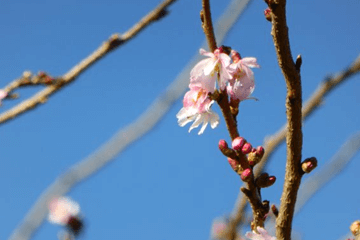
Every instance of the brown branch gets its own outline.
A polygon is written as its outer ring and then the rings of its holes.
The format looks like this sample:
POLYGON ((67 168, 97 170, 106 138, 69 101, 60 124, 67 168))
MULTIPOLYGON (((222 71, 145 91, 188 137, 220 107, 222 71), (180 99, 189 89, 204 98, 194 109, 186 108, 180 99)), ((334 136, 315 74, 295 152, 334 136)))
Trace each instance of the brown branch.
POLYGON ((301 180, 301 169, 302 131, 302 115, 301 111, 302 105, 302 98, 301 79, 295 63, 291 54, 285 10, 286 4, 286 0, 279 0, 277 1, 273 1, 270 5, 272 12, 272 29, 271 33, 273 37, 275 48, 277 54, 278 62, 284 76, 287 87, 286 108, 287 119, 288 125, 286 137, 287 147, 287 156, 285 178, 284 186, 280 204, 279 215, 276 222, 276 236, 278 240, 287 239, 291 239, 291 230, 294 211, 297 195, 301 180))
POLYGON ((202 0, 202 6, 203 8, 201 12, 200 13, 201 20, 202 22, 202 27, 204 32, 211 52, 214 52, 217 47, 214 33, 212 21, 211 16, 210 5, 209 0, 202 0))
MULTIPOLYGON (((50 96, 74 80, 82 73, 95 63, 105 56, 110 52, 134 37, 142 30, 151 23, 160 19, 167 14, 166 8, 177 0, 166 0, 144 17, 135 25, 132 28, 122 35, 118 34, 114 34, 90 55, 75 66, 62 76, 58 78, 57 84, 53 84, 47 87, 30 98, 22 102, 13 108, 5 112, 0 115, 0 124, 8 121, 32 109, 40 104, 45 102, 50 96)), ((16 80, 7 87, 12 90, 13 90, 21 85, 19 80, 16 80)))
MULTIPOLYGON (((304 121, 321 106, 324 99, 328 94, 342 83, 349 79, 355 74, 360 72, 360 54, 353 62, 351 65, 344 70, 334 75, 334 77, 327 78, 325 81, 321 82, 317 89, 310 97, 303 106, 302 111, 302 120, 304 121)), ((257 176, 261 173, 268 162, 268 160, 279 146, 285 141, 286 135, 287 124, 283 125, 276 133, 264 139, 264 149, 266 149, 265 153, 260 163, 257 164, 254 173, 255 176, 257 176)), ((243 221, 244 217, 245 209, 247 205, 244 197, 240 198, 241 194, 240 194, 233 212, 232 216, 229 221, 228 236, 236 236, 236 227, 240 225, 243 221)), ((230 238, 226 238, 232 240, 236 237, 232 237, 230 238)))

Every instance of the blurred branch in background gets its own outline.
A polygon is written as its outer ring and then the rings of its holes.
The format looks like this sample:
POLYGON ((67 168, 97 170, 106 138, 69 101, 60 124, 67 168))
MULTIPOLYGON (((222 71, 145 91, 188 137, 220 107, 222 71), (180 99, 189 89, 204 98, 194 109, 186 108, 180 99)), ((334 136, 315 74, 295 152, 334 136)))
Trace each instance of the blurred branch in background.
MULTIPOLYGON (((46 216, 47 212, 47 204, 52 198, 63 195, 70 191, 74 186, 98 171, 113 159, 127 147, 132 143, 140 138, 149 131, 160 121, 177 99, 181 96, 188 86, 189 73, 192 68, 201 58, 197 51, 193 58, 171 84, 164 93, 160 95, 136 121, 124 128, 119 130, 111 139, 92 154, 72 167, 62 175, 57 178, 43 193, 38 199, 17 228, 13 232, 9 239, 14 240, 25 240, 30 238, 41 224, 46 216)), ((229 5, 215 26, 215 32, 219 43, 221 43, 229 31, 248 4, 250 0, 242 0, 244 1, 233 0, 229 5)), ((201 46, 205 48, 206 42, 201 46)))
POLYGON ((339 150, 334 156, 327 164, 314 174, 305 181, 300 188, 298 200, 296 205, 295 214, 299 212, 313 195, 314 195, 326 184, 333 179, 344 170, 347 165, 352 159, 360 149, 360 132, 358 132, 352 136, 343 144, 339 150))
MULTIPOLYGON (((309 99, 304 105, 302 109, 302 115, 303 121, 322 105, 324 99, 331 91, 354 75, 360 72, 360 54, 349 67, 331 77, 326 78, 319 86, 309 99)), ((276 133, 270 136, 265 137, 264 141, 264 145, 265 153, 260 163, 258 163, 254 173, 258 177, 267 164, 269 159, 277 148, 284 142, 286 135, 287 124, 283 125, 276 133)), ((239 195, 229 221, 228 229, 230 238, 228 239, 235 239, 236 235, 236 231, 237 227, 243 223, 245 214, 245 210, 247 206, 246 200, 243 196, 243 193, 240 191, 239 195)))
POLYGON ((161 19, 168 14, 167 7, 177 0, 165 0, 151 12, 144 17, 136 24, 133 27, 123 34, 114 34, 90 55, 75 66, 62 76, 57 78, 54 78, 49 75, 42 72, 34 76, 29 72, 26 71, 21 78, 15 80, 6 86, 3 90, 7 92, 9 96, 13 96, 12 91, 20 87, 25 86, 44 84, 49 86, 36 94, 32 97, 20 103, 16 106, 0 115, 0 124, 4 123, 34 108, 40 104, 46 102, 49 96, 50 96, 59 90, 64 86, 75 80, 78 76, 99 60, 106 56, 110 52, 130 40, 151 23, 161 19))

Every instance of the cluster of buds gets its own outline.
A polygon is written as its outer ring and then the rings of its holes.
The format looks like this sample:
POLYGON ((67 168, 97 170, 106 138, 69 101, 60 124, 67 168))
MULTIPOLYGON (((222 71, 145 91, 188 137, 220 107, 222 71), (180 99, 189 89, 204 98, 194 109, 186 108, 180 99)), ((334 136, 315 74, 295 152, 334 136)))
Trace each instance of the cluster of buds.
POLYGON ((49 222, 65 226, 73 236, 77 236, 83 228, 83 220, 79 217, 80 209, 79 204, 69 198, 65 197, 58 197, 60 198, 55 198, 50 201, 49 206, 49 213, 48 218, 49 222))
MULTIPOLYGON (((232 142, 232 148, 230 148, 225 140, 220 140, 218 145, 220 150, 224 155, 228 157, 228 161, 233 170, 239 175, 244 182, 248 182, 252 177, 253 173, 252 168, 260 161, 264 154, 264 149, 261 145, 254 149, 251 144, 246 141, 243 137, 236 137, 232 142), (241 162, 240 158, 241 159, 246 159, 246 162, 241 162)), ((263 187, 267 187, 272 185, 275 181, 275 177, 272 176, 267 179, 266 183, 264 183, 265 180, 260 181, 259 184, 263 187)))

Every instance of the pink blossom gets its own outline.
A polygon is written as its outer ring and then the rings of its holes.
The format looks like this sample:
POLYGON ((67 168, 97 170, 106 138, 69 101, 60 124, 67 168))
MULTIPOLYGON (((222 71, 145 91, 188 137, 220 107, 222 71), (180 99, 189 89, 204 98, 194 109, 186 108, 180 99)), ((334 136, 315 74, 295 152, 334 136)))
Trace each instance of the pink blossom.
POLYGON ((1 104, 1 100, 5 98, 8 94, 7 92, 1 89, 0 90, 0 106, 1 104))
POLYGON ((67 225, 72 217, 76 216, 80 213, 80 208, 79 204, 69 198, 65 197, 60 197, 52 200, 49 204, 49 213, 48 220, 52 223, 63 225, 67 225))
POLYGON ((216 84, 217 74, 218 73, 220 74, 219 85, 220 89, 224 90, 228 81, 232 78, 231 69, 229 69, 230 63, 231 58, 226 54, 221 52, 220 49, 215 49, 214 53, 208 52, 207 53, 204 49, 200 49, 200 54, 209 57, 204 59, 197 63, 190 73, 190 80, 191 84, 194 84, 201 87, 209 92, 214 92, 216 84))
POLYGON ((219 121, 219 117, 217 113, 216 113, 211 110, 211 105, 215 102, 208 97, 208 92, 202 88, 197 86, 191 86, 191 89, 185 94, 183 102, 183 108, 178 112, 176 116, 178 119, 178 124, 182 127, 188 123, 194 121, 190 127, 189 132, 194 128, 197 128, 201 123, 203 124, 198 134, 202 134, 210 121, 210 127, 214 128, 218 125, 219 121))
POLYGON ((237 99, 241 101, 249 98, 253 91, 255 87, 254 78, 254 72, 249 68, 260 67, 257 63, 256 58, 250 57, 242 58, 241 60, 240 54, 233 50, 232 49, 231 54, 233 62, 230 66, 233 75, 233 79, 229 81, 229 85, 227 88, 228 94, 233 98, 237 99))
POLYGON ((221 221, 215 221, 212 226, 211 232, 212 238, 216 238, 218 239, 222 238, 225 233, 226 229, 226 227, 227 227, 225 222, 221 221))
POLYGON ((252 240, 276 240, 276 237, 273 237, 269 235, 267 231, 263 228, 259 227, 257 227, 257 230, 259 233, 252 232, 248 232, 244 235, 248 238, 252 240))

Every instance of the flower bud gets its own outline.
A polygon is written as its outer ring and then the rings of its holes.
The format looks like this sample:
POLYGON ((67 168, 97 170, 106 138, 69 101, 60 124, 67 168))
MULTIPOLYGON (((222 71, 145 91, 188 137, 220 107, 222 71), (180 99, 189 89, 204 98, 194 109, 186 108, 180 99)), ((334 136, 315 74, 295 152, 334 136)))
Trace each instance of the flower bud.
POLYGON ((273 204, 271 207, 271 209, 273 213, 275 216, 276 218, 278 216, 279 212, 277 207, 275 207, 277 206, 273 204))
POLYGON ((317 167, 317 159, 314 157, 310 157, 312 158, 308 158, 303 161, 301 165, 302 169, 305 173, 309 173, 314 169, 317 167))
POLYGON ((227 158, 230 165, 234 171, 237 171, 239 169, 239 165, 238 161, 229 157, 227 158))
POLYGON ((232 49, 230 55, 234 63, 237 63, 240 59, 241 61, 241 56, 237 51, 233 50, 232 49))
POLYGON ((270 8, 268 8, 264 10, 264 14, 266 19, 270 22, 272 21, 271 12, 270 8))
POLYGON ((255 184, 260 188, 265 188, 270 186, 274 184, 276 180, 276 177, 274 176, 269 176, 268 173, 263 173, 255 180, 255 184))
POLYGON ((228 148, 228 145, 225 140, 220 140, 218 145, 220 150, 223 154, 224 155, 228 157, 235 158, 236 158, 236 154, 234 150, 230 148, 228 148))
POLYGON ((243 154, 247 154, 251 152, 252 148, 252 145, 249 143, 245 143, 242 148, 242 152, 243 154))
POLYGON ((218 145, 220 150, 223 151, 227 149, 228 149, 228 145, 226 141, 222 139, 223 140, 220 140, 218 145))
POLYGON ((241 179, 245 182, 246 182, 250 181, 252 174, 252 172, 250 168, 245 169, 243 172, 242 172, 240 176, 241 176, 241 179))
POLYGON ((242 137, 236 137, 232 142, 232 148, 237 151, 241 150, 244 145, 246 142, 246 140, 242 137))
POLYGON ((355 236, 359 235, 360 231, 360 221, 358 220, 355 221, 351 224, 350 229, 353 235, 355 236))
POLYGON ((260 161, 263 156, 265 152, 264 148, 262 146, 258 146, 256 149, 256 152, 259 157, 260 157, 260 161))

